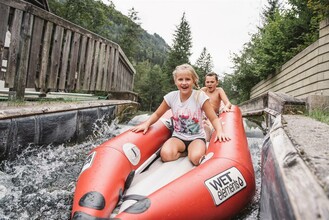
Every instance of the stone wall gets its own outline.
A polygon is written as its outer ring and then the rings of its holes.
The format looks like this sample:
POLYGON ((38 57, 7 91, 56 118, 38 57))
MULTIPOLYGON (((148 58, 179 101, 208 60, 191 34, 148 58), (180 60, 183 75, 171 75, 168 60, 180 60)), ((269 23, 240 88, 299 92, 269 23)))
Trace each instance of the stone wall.
POLYGON ((294 97, 303 99, 312 95, 329 96, 329 18, 328 18, 320 23, 319 39, 294 57, 282 66, 280 73, 273 75, 271 75, 266 79, 260 82, 251 89, 251 99, 260 96, 269 91, 276 92, 285 93, 294 97))

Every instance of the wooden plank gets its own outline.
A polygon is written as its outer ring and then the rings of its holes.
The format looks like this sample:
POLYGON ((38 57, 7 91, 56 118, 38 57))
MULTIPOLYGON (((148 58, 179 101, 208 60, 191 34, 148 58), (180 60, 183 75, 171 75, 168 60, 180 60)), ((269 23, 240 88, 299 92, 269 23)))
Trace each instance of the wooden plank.
POLYGON ((101 46, 99 60, 99 67, 97 73, 96 90, 100 91, 102 87, 102 84, 104 72, 104 65, 105 61, 104 60, 105 56, 104 52, 105 54, 105 44, 103 43, 101 43, 101 46))
POLYGON ((102 82, 101 91, 106 91, 106 86, 108 79, 108 74, 109 76, 108 71, 109 71, 108 67, 109 65, 110 51, 110 45, 106 45, 105 57, 104 62, 105 62, 104 65, 104 71, 103 78, 102 82))
POLYGON ((116 91, 121 91, 122 83, 123 70, 123 66, 121 62, 121 59, 119 59, 118 68, 117 74, 116 87, 116 91))
POLYGON ((6 35, 8 28, 9 9, 9 7, 5 5, 1 4, 0 5, 0 12, 1 16, 0 29, 0 80, 4 80, 4 74, 2 71, 2 61, 4 58, 4 51, 6 35))
POLYGON ((72 32, 69 30, 67 30, 65 34, 65 36, 63 44, 63 52, 61 66, 59 81, 58 89, 60 90, 64 90, 67 76, 67 72, 69 60, 69 55, 71 44, 71 40, 72 32))
POLYGON ((120 53, 119 55, 119 51, 116 47, 116 49, 114 53, 113 73, 113 78, 111 88, 111 90, 119 91, 116 89, 118 88, 117 85, 118 73, 119 59, 120 53))
POLYGON ((119 76, 120 78, 119 83, 120 81, 119 91, 122 91, 124 87, 124 80, 123 80, 125 76, 125 69, 123 64, 121 62, 121 70, 119 76))
POLYGON ((10 7, 18 9, 22 11, 24 10, 27 4, 22 2, 23 1, 15 0, 10 0, 12 1, 4 0, 0 0, 0 4, 8 5, 10 7))
POLYGON ((128 72, 124 67, 124 72, 123 70, 124 73, 122 79, 123 77, 122 84, 122 89, 120 90, 124 91, 127 91, 127 82, 129 82, 129 74, 127 74, 128 72))
POLYGON ((91 38, 89 38, 88 41, 88 47, 87 54, 86 65, 84 77, 83 82, 83 90, 88 91, 90 90, 91 72, 93 62, 94 50, 95 40, 91 38))
POLYGON ((95 91, 96 77, 99 61, 99 47, 100 43, 101 42, 97 41, 96 40, 95 47, 94 61, 93 65, 91 77, 90 87, 90 91, 95 91))
POLYGON ((31 47, 30 58, 29 63, 29 67, 27 79, 27 83, 26 87, 29 88, 35 88, 36 81, 37 75, 40 59, 41 41, 44 23, 44 20, 37 17, 34 17, 34 22, 32 35, 31 40, 32 38, 31 47))
POLYGON ((87 42, 87 38, 86 36, 82 36, 82 37, 79 55, 78 68, 77 75, 76 90, 78 90, 82 89, 82 84, 84 76, 85 70, 85 62, 86 54, 87 42))
POLYGON ((126 91, 133 91, 134 82, 135 74, 131 75, 130 76, 130 80, 129 81, 130 83, 128 85, 128 90, 126 91))
POLYGON ((15 10, 14 14, 13 23, 13 24, 10 30, 11 32, 11 41, 10 45, 9 52, 8 66, 5 81, 6 83, 9 88, 13 88, 16 75, 17 68, 16 64, 18 63, 18 59, 20 39, 21 28, 22 24, 23 12, 19 10, 15 10))
POLYGON ((77 68, 78 58, 79 54, 80 40, 81 35, 78 33, 74 33, 73 40, 71 48, 70 61, 70 65, 68 79, 68 83, 67 87, 69 90, 70 91, 75 89, 76 74, 77 68))
POLYGON ((112 84, 114 76, 114 70, 115 54, 115 48, 111 46, 110 49, 109 67, 108 73, 108 77, 107 77, 108 79, 106 83, 106 91, 111 91, 112 89, 112 84))
POLYGON ((56 26, 54 36, 52 42, 51 60, 50 65, 50 73, 48 78, 47 85, 48 89, 56 89, 58 80, 59 70, 61 54, 61 50, 63 38, 63 28, 59 26, 56 26))
POLYGON ((123 78, 122 83, 122 87, 123 85, 122 90, 123 91, 127 91, 127 82, 129 82, 129 75, 127 70, 123 65, 124 71, 124 73, 122 77, 123 78))
POLYGON ((22 26, 21 41, 22 43, 20 53, 20 59, 18 64, 18 68, 17 75, 14 85, 14 91, 16 91, 16 99, 19 100, 24 100, 24 96, 25 92, 27 75, 29 58, 30 51, 31 39, 33 23, 33 17, 34 16, 29 13, 24 13, 22 26))
POLYGON ((53 29, 53 23, 49 22, 47 22, 44 34, 42 50, 41 63, 39 78, 38 84, 38 88, 40 88, 41 92, 45 92, 47 91, 46 84, 46 79, 48 71, 49 56, 50 50, 51 41, 51 37, 53 29))

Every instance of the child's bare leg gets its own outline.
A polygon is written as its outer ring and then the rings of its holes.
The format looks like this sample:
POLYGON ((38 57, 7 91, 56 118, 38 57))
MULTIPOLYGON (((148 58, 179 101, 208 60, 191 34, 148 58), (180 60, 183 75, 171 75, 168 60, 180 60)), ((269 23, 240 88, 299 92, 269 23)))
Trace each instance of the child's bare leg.
POLYGON ((176 160, 180 157, 183 156, 185 149, 185 145, 183 141, 177 138, 173 137, 169 139, 163 144, 163 145, 160 152, 160 155, 163 162, 167 162, 171 161, 176 160))
POLYGON ((206 145, 204 141, 199 139, 194 139, 196 140, 192 141, 188 147, 188 157, 192 163, 196 166, 199 165, 200 158, 205 155, 206 151, 206 145))

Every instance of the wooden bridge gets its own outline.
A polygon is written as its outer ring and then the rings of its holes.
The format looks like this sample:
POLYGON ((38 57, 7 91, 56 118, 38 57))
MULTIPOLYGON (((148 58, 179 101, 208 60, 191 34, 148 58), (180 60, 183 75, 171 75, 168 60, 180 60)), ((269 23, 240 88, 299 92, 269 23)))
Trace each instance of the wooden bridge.
POLYGON ((96 91, 102 91, 115 94, 122 93, 132 93, 135 70, 121 49, 119 45, 113 42, 46 11, 29 3, 18 0, 0 0, 0 12, 1 16, 0 23, 0 80, 5 81, 5 87, 9 89, 9 99, 16 100, 24 100, 25 88, 33 88, 45 97, 49 91, 58 91, 92 93, 96 91))

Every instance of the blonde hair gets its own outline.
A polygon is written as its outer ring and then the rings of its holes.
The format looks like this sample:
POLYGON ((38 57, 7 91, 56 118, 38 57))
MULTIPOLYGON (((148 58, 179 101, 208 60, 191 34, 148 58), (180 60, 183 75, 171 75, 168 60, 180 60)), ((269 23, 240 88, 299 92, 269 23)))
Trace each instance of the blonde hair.
POLYGON ((192 66, 188 64, 183 64, 178 66, 177 66, 173 72, 173 77, 175 81, 176 77, 176 76, 178 72, 187 70, 188 71, 189 71, 192 76, 193 82, 194 82, 194 86, 198 89, 200 89, 199 85, 198 84, 199 78, 196 72, 192 66))

